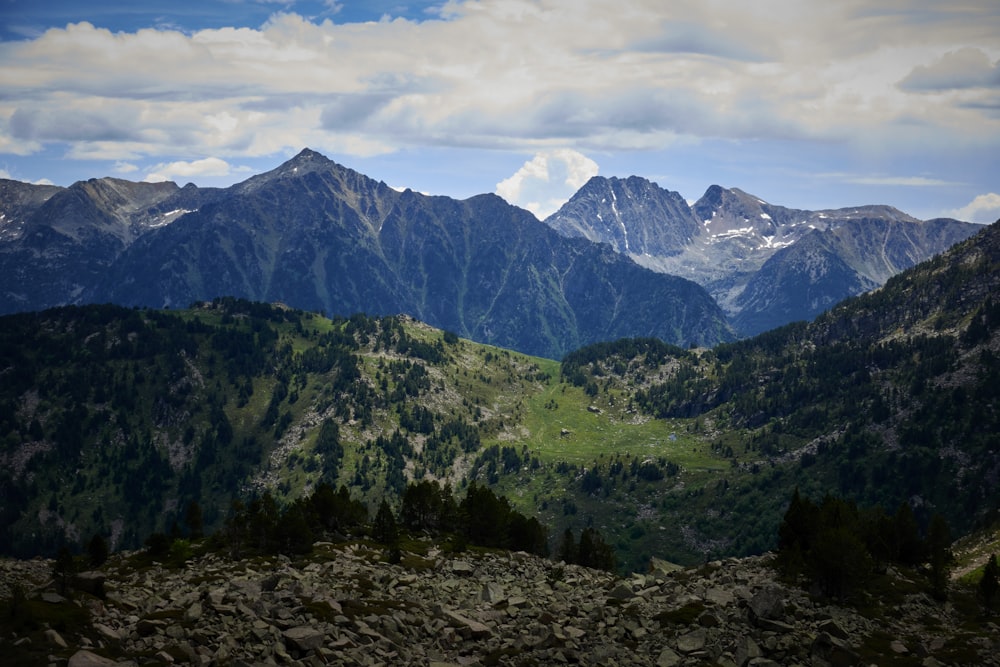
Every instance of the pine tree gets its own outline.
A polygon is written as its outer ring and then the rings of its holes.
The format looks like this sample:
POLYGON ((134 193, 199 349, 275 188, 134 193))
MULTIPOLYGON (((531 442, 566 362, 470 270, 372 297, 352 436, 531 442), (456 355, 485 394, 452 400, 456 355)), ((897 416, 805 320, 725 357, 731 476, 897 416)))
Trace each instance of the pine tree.
POLYGON ((924 544, 920 537, 917 521, 909 504, 904 502, 900 505, 894 518, 894 531, 893 560, 908 565, 916 565, 923 562, 924 552, 924 544))
POLYGON ((53 564, 53 576, 56 583, 59 594, 64 595, 68 592, 69 583, 77 569, 75 559, 67 546, 62 546, 59 550, 56 558, 53 564))
POLYGON ((391 546, 397 542, 399 537, 397 523, 395 516, 387 500, 383 499, 380 504, 375 516, 372 526, 373 536, 380 543, 391 546))
POLYGON ((564 532, 560 544, 558 552, 558 560, 568 563, 573 563, 577 562, 577 549, 574 537, 571 529, 567 528, 564 532))
POLYGON ((105 563, 109 555, 109 551, 107 543, 101 534, 95 533, 89 542, 87 549, 89 557, 89 562, 91 567, 99 567, 105 563))
POLYGON ((199 504, 196 501, 192 500, 187 509, 185 517, 185 522, 187 526, 190 538, 194 540, 199 539, 203 536, 203 522, 202 511, 199 504))
POLYGON ((978 591, 985 608, 988 612, 992 610, 993 603, 1000 588, 1000 567, 995 554, 990 556, 985 565, 983 575, 978 586, 978 591))
POLYGON ((931 519, 927 539, 927 548, 929 552, 930 568, 930 576, 933 595, 939 600, 945 600, 947 596, 948 571, 952 560, 952 555, 950 550, 951 542, 950 529, 947 522, 942 515, 935 513, 931 519))

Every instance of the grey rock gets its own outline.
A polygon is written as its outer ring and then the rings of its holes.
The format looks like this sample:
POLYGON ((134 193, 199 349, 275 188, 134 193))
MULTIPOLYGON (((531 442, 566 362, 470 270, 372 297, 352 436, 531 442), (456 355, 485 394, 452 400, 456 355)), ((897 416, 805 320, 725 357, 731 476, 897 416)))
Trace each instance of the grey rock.
POLYGON ((451 572, 457 575, 464 576, 469 576, 474 575, 475 569, 471 564, 466 561, 454 561, 451 565, 451 572))
POLYGON ((203 609, 200 602, 194 602, 186 609, 184 617, 187 622, 197 622, 202 617, 203 609))
POLYGON ((106 579, 106 575, 98 571, 87 571, 76 574, 73 578, 73 586, 78 590, 99 597, 104 597, 104 586, 106 579))
POLYGON ((108 659, 86 650, 79 650, 70 657, 66 667, 107 667, 117 665, 115 661, 108 659))
POLYGON ((609 593, 610 598, 618 600, 626 600, 632 598, 634 594, 631 586, 623 582, 615 586, 609 593))
POLYGON ((734 651, 734 661, 738 667, 744 667, 751 659, 762 657, 763 653, 757 643, 750 637, 745 636, 738 639, 734 651))
POLYGON ((121 634, 116 630, 108 626, 101 623, 95 623, 93 626, 100 636, 107 640, 116 642, 121 640, 121 634))
POLYGON ((702 629, 698 629, 682 635, 677 638, 677 649, 683 653, 688 654, 701 650, 705 647, 706 641, 706 632, 702 629))
POLYGON ((45 638, 47 642, 60 648, 68 648, 68 645, 63 637, 54 629, 47 629, 44 634, 45 638))
POLYGON ((785 606, 784 595, 782 591, 776 587, 770 586, 759 591, 750 599, 749 608, 751 615, 751 621, 755 622, 763 619, 780 621, 784 619, 785 613, 785 606))
POLYGON ((299 626, 285 630, 283 634, 286 644, 299 651, 306 652, 314 650, 323 645, 325 638, 324 633, 310 626, 299 626))
POLYGON ((810 651, 813 657, 823 660, 832 667, 852 667, 858 663, 860 657, 845 641, 832 637, 825 633, 820 633, 812 643, 810 651))
POLYGON ((833 637, 844 640, 848 639, 849 635, 841 626, 832 619, 829 619, 822 622, 818 626, 818 630, 826 633, 833 637))
POLYGON ((681 663, 682 659, 676 652, 669 648, 665 648, 659 655, 656 663, 656 667, 675 667, 681 663))
POLYGON ((484 624, 469 618, 450 610, 445 610, 443 613, 452 623, 464 631, 473 639, 482 639, 493 635, 492 631, 484 624))

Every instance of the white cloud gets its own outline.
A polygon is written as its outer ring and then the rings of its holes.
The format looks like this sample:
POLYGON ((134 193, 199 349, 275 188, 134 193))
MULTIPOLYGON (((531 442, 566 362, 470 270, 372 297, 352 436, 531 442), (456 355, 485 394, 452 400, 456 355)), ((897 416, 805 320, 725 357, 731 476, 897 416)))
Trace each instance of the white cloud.
POLYGON ((992 223, 1000 219, 1000 194, 992 192, 976 196, 968 205, 947 213, 948 216, 967 221, 981 223, 992 223))
POLYGON ((918 91, 932 91, 982 87, 1000 87, 1000 63, 992 62, 984 50, 976 48, 966 47, 943 55, 938 61, 929 66, 919 65, 899 84, 902 88, 918 91))
POLYGON ((763 0, 755 4, 732 0, 633 0, 617 4, 571 0, 449 0, 422 22, 397 19, 366 23, 336 23, 338 2, 327 0, 323 21, 279 12, 260 28, 230 27, 186 33, 164 28, 117 34, 86 22, 48 31, 34 39, 0 43, 0 152, 24 155, 58 145, 69 157, 116 160, 255 157, 296 151, 305 145, 323 151, 369 156, 416 146, 452 146, 537 152, 559 145, 582 152, 661 149, 677 141, 778 139, 850 146, 854 151, 887 154, 929 145, 959 150, 964 146, 1000 146, 1000 114, 994 88, 973 83, 996 81, 1000 6, 995 0, 951 0, 947 3, 878 0, 806 3, 795 0, 763 0))
POLYGON ((599 169, 596 162, 579 152, 571 149, 552 149, 538 153, 511 176, 496 184, 496 193, 510 203, 527 209, 542 219, 553 213, 563 204, 592 177, 598 174, 599 169))
POLYGON ((876 186, 927 187, 940 187, 957 185, 956 183, 947 180, 916 176, 862 176, 846 174, 836 175, 846 182, 855 184, 876 186))
POLYGON ((113 169, 115 173, 122 174, 127 174, 134 173, 140 169, 137 165, 120 160, 115 162, 113 169))
POLYGON ((231 171, 230 166, 226 161, 216 158, 206 158, 189 162, 185 161, 178 161, 154 166, 143 180, 147 182, 155 182, 211 176, 227 176, 231 171))

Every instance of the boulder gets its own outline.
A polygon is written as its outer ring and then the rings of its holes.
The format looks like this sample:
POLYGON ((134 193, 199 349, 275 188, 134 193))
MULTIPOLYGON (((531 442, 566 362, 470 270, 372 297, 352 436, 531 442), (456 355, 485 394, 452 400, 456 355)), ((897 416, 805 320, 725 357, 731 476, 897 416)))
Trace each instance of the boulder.
POLYGON ((660 653, 656 663, 656 667, 675 667, 680 664, 682 659, 681 656, 671 649, 667 648, 660 653))
POLYGON ((288 646, 293 649, 302 652, 307 652, 312 651, 322 646, 325 640, 325 634, 322 632, 310 626, 297 626, 284 631, 283 636, 288 646))
POLYGON ((756 623, 762 619, 778 621, 783 621, 785 616, 785 602, 783 592, 776 587, 770 586, 762 589, 753 595, 748 604, 751 622, 756 623))
POLYGON ((47 629, 44 634, 46 641, 51 644, 60 648, 67 648, 68 645, 63 637, 54 629, 47 629))
POLYGON ((682 635, 677 638, 677 649, 683 653, 688 654, 701 650, 705 647, 706 641, 706 632, 702 629, 698 629, 682 635))
POLYGON ((117 663, 113 660, 105 658, 87 650, 79 650, 70 657, 66 667, 108 667, 115 666, 117 663))
POLYGON ((449 620, 465 634, 474 639, 481 639, 489 637, 493 634, 489 627, 480 622, 469 618, 450 610, 444 610, 443 613, 449 620))
POLYGON ((105 593, 104 588, 106 577, 104 573, 97 571, 86 571, 76 574, 73 578, 73 587, 82 592, 99 597, 104 597, 105 593))
POLYGON ((471 564, 466 561, 454 561, 451 565, 451 573, 461 576, 469 576, 474 575, 475 569, 471 564))
POLYGON ((813 657, 824 661, 831 667, 854 667, 861 657, 844 641, 833 637, 826 633, 819 633, 811 645, 810 652, 813 657))
POLYGON ((817 629, 821 632, 824 632, 833 637, 844 640, 848 639, 849 635, 838 623, 831 619, 827 619, 820 623, 817 629))
POLYGON ((751 637, 745 636, 738 639, 733 651, 734 655, 734 659, 737 667, 744 667, 751 660, 757 658, 762 657, 763 653, 757 643, 751 637))
POLYGON ((106 640, 116 642, 121 640, 121 634, 116 630, 104 624, 96 623, 93 626, 100 636, 106 640))

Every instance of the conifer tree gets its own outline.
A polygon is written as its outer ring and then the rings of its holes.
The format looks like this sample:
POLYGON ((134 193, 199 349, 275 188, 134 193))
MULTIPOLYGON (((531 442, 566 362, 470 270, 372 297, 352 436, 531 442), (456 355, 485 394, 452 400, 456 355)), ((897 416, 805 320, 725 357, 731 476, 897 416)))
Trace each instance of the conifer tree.
POLYGON ((56 558, 53 564, 53 574, 59 594, 64 595, 67 593, 72 576, 76 573, 76 562, 71 552, 67 546, 62 546, 59 550, 56 558))
POLYGON ((995 554, 990 556, 985 565, 983 575, 978 586, 978 592, 986 610, 991 611, 998 592, 1000 589, 1000 565, 995 554))
POLYGON ((99 533, 95 533, 89 542, 87 549, 89 557, 89 562, 91 567, 99 567, 104 564, 107 560, 109 553, 108 545, 104 538, 99 533))
POLYGON ((375 540, 385 545, 391 546, 398 542, 398 528, 395 516, 387 500, 383 498, 376 513, 372 526, 373 536, 375 540))
POLYGON ((558 560, 568 563, 573 563, 577 562, 577 549, 574 536, 571 529, 567 528, 563 534, 558 551, 558 560))
POLYGON ((197 501, 192 500, 188 506, 186 511, 185 520, 188 530, 189 537, 194 540, 199 539, 204 536, 203 529, 203 524, 202 511, 197 501))
POLYGON ((939 600, 944 600, 947 596, 948 573, 952 557, 950 549, 951 543, 950 529, 947 522, 942 515, 936 513, 932 516, 927 537, 927 549, 929 553, 930 569, 930 576, 933 595, 939 600))

